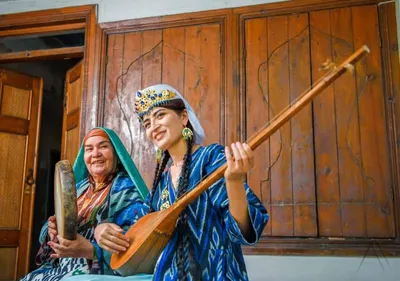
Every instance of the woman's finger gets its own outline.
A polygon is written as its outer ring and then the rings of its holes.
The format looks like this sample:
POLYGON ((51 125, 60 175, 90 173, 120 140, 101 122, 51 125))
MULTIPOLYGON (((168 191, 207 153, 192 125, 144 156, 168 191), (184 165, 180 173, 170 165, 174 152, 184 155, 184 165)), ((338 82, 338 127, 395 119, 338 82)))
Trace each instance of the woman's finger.
POLYGON ((129 239, 126 237, 120 232, 113 230, 115 229, 110 229, 108 233, 103 235, 106 240, 107 238, 112 241, 119 244, 124 245, 127 247, 129 246, 129 239), (115 237, 116 241, 113 240, 107 237, 115 237), (121 242, 118 242, 119 241, 121 242))
POLYGON ((55 254, 51 254, 50 257, 54 259, 60 258, 60 256, 59 255, 54 253, 55 254))
POLYGON ((119 252, 111 248, 106 245, 102 245, 101 247, 105 250, 111 253, 119 254, 119 252))
POLYGON ((50 238, 50 240, 54 240, 58 234, 56 230, 49 230, 49 233, 48 231, 50 238))
POLYGON ((122 239, 116 236, 112 235, 108 237, 108 240, 115 244, 126 248, 129 247, 129 243, 125 240, 127 239, 122 239))
POLYGON ((123 232, 123 229, 117 225, 115 224, 110 223, 109 226, 111 228, 118 232, 123 232))
POLYGON ((242 161, 241 156, 236 145, 236 143, 232 143, 231 146, 234 158, 235 158, 235 165, 236 169, 240 169, 242 166, 242 161))
POLYGON ((244 172, 246 172, 251 169, 250 168, 249 157, 242 144, 238 142, 236 145, 238 151, 241 157, 243 165, 244 172))
POLYGON ((110 239, 105 239, 104 242, 107 246, 115 250, 116 251, 126 251, 126 250, 129 246, 130 245, 126 246, 122 245, 116 241, 119 239, 113 236, 112 236, 108 238, 110 239))
POLYGON ((109 240, 103 240, 102 243, 103 246, 102 247, 108 251, 114 253, 119 254, 119 251, 126 251, 126 248, 122 246, 116 244, 109 240))
POLYGON ((70 241, 64 238, 59 235, 57 235, 58 240, 60 245, 67 246, 68 246, 72 243, 70 241))
POLYGON ((57 243, 52 242, 48 242, 48 244, 57 254, 61 254, 59 253, 62 252, 66 250, 67 248, 57 243))
POLYGON ((225 148, 225 154, 228 166, 232 165, 233 163, 233 159, 231 151, 227 145, 225 148))
POLYGON ((123 233, 124 230, 122 228, 115 224, 110 224, 110 228, 112 229, 110 232, 111 235, 118 237, 118 238, 127 242, 130 242, 130 239, 126 237, 123 233))
POLYGON ((254 167, 254 153, 253 151, 247 143, 243 143, 243 147, 245 151, 248 156, 250 167, 254 167))

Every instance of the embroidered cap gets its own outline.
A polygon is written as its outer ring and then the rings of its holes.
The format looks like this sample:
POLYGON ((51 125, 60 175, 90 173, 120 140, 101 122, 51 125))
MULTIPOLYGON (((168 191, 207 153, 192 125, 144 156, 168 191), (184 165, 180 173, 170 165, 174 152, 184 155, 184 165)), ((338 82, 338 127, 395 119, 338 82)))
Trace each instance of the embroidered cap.
POLYGON ((195 144, 201 144, 205 137, 205 133, 198 119, 189 103, 186 100, 177 90, 170 86, 166 84, 158 84, 146 88, 137 92, 135 98, 135 110, 139 117, 141 118, 152 110, 152 108, 162 106, 173 100, 180 99, 184 102, 185 107, 188 113, 188 117, 191 124, 193 128, 195 136, 194 140, 195 144))

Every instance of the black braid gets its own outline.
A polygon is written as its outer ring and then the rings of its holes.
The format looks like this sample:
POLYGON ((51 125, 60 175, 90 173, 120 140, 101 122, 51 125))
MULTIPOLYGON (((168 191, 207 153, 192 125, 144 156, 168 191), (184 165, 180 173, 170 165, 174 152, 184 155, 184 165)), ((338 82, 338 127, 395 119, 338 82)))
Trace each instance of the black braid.
MULTIPOLYGON (((177 228, 179 235, 178 242, 177 265, 179 272, 179 280, 182 281, 186 280, 185 260, 185 248, 188 252, 188 260, 190 265, 189 270, 194 280, 201 280, 202 275, 200 270, 194 257, 193 249, 190 244, 189 234, 186 234, 188 227, 188 219, 187 212, 185 209, 180 215, 178 219, 177 228)), ((184 157, 184 159, 177 188, 178 192, 178 198, 185 194, 189 183, 190 169, 192 149, 193 145, 193 141, 187 141, 187 151, 184 157)), ((193 130, 189 122, 187 127, 193 130)))
POLYGON ((153 198, 159 182, 160 182, 162 174, 170 158, 170 155, 168 151, 164 151, 163 153, 162 160, 161 164, 159 163, 158 162, 155 170, 155 174, 152 188, 151 192, 150 205, 150 211, 153 212, 154 210, 152 206, 153 198))

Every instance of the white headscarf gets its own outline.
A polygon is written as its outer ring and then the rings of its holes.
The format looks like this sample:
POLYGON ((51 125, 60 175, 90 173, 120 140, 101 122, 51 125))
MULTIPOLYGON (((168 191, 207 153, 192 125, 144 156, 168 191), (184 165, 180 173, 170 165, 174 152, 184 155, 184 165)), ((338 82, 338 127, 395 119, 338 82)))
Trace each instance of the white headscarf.
POLYGON ((150 112, 152 108, 160 106, 161 107, 169 102, 173 100, 180 99, 184 102, 185 107, 188 113, 188 117, 191 124, 193 128, 195 137, 194 139, 194 143, 200 145, 203 141, 205 137, 205 133, 198 119, 189 103, 186 100, 177 90, 170 86, 166 84, 157 84, 138 91, 135 97, 135 110, 140 118, 144 115, 150 112))

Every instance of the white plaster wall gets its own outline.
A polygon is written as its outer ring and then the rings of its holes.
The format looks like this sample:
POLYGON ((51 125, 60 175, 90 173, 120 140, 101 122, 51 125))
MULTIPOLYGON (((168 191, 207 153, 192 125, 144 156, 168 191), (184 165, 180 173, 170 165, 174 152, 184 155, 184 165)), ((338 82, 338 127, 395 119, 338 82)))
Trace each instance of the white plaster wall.
MULTIPOLYGON (((363 259, 363 257, 322 257, 288 256, 245 256, 246 263, 251 281, 400 281, 400 258, 386 259, 382 256, 363 259)), ((0 0, 0 15, 5 14, 21 12, 91 4, 98 4, 98 16, 99 22, 106 22, 190 12, 234 7, 281 1, 286 0, 67 0, 0 0)), ((400 0, 396 0, 398 16, 398 20, 400 13, 400 0)), ((400 28, 400 20, 397 24, 400 28)))
POLYGON ((98 16, 99 22, 106 22, 148 17, 175 14, 198 11, 245 6, 266 3, 285 1, 287 0, 67 0, 0 0, 0 14, 4 14, 21 12, 48 9, 70 6, 74 6, 90 4, 98 4, 98 16))

